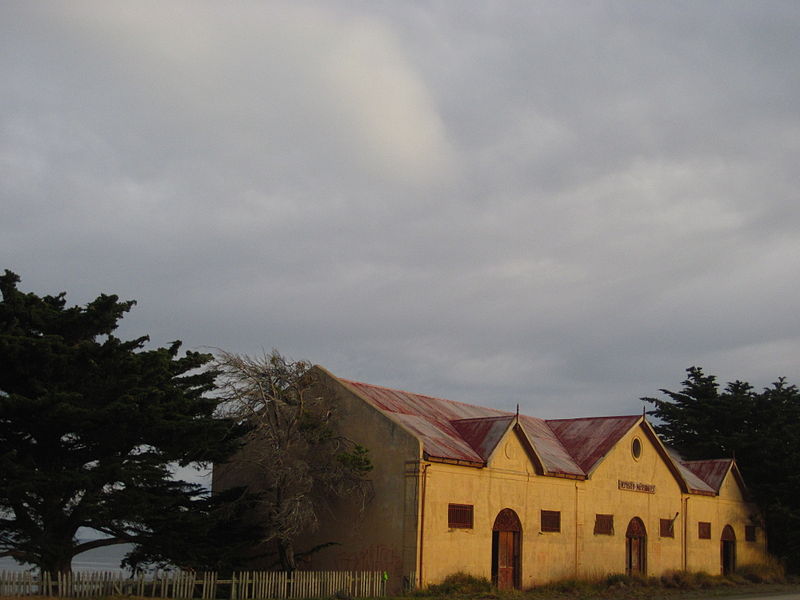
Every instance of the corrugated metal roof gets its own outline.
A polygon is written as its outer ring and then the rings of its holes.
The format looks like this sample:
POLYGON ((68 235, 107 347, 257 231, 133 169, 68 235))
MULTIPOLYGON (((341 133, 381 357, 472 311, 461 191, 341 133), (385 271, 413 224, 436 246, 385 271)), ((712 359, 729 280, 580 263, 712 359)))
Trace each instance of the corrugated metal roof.
POLYGON ((515 418, 509 414, 505 416, 465 419, 451 421, 458 434, 474 449, 484 462, 488 461, 491 454, 515 418))
POLYGON ((424 450, 429 456, 443 459, 484 464, 485 460, 476 448, 463 438, 453 423, 461 420, 492 417, 507 417, 508 413, 493 409, 475 406, 453 401, 344 379, 339 379, 355 389, 361 396, 391 419, 407 428, 422 441, 424 450))
POLYGON ((549 473, 582 477, 586 477, 586 472, 580 468, 568 450, 563 444, 550 426, 549 421, 525 415, 520 415, 519 420, 526 434, 531 442, 545 469, 549 473))
POLYGON ((684 466, 709 486, 714 492, 719 493, 720 488, 727 473, 733 463, 733 459, 714 459, 712 460, 681 461, 682 465, 684 466))
MULTIPOLYGON (((429 458, 468 463, 477 466, 484 466, 502 437, 516 418, 546 474, 586 478, 621 438, 642 419, 641 415, 629 416, 545 420, 525 415, 518 415, 505 411, 343 379, 338 379, 386 416, 405 428, 422 442, 424 452, 429 458)), ((730 461, 698 461, 683 464, 678 458, 665 455, 665 460, 671 461, 691 492, 703 494, 714 494, 719 488, 707 482, 706 477, 717 483, 717 469, 726 471, 730 461)))
POLYGON ((590 473, 595 466, 613 447, 641 418, 640 416, 619 416, 617 417, 607 417, 564 419, 548 420, 547 423, 583 472, 590 473))
MULTIPOLYGON (((431 457, 449 460, 474 462, 484 464, 514 417, 513 413, 453 401, 344 379, 339 379, 353 388, 367 401, 396 422, 404 426, 422 441, 424 450, 431 457)), ((584 477, 585 473, 570 455, 546 421, 526 415, 519 415, 519 422, 547 473, 584 477)))

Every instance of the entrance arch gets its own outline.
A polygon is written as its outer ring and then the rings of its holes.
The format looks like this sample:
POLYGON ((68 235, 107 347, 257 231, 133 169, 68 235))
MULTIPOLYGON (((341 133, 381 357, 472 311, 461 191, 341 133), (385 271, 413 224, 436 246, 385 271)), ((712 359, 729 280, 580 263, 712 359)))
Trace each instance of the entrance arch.
POLYGON ((629 575, 646 575, 646 530, 643 522, 639 517, 635 517, 629 522, 626 533, 626 573, 629 575))
POLYGON ((521 544, 522 528, 520 520, 515 511, 507 507, 499 512, 495 520, 492 531, 492 582, 500 589, 512 589, 520 587, 521 577, 521 544))
POLYGON ((731 574, 735 571, 736 563, 736 542, 735 533, 732 527, 728 524, 723 529, 721 536, 721 570, 723 575, 731 574))

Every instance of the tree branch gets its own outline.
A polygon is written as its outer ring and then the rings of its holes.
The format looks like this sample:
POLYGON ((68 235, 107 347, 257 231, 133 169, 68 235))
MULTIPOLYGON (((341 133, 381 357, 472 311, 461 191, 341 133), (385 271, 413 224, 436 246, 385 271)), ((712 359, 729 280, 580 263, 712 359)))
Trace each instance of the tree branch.
POLYGON ((78 544, 74 548, 75 555, 97 548, 134 542, 134 539, 110 538, 102 538, 78 544))

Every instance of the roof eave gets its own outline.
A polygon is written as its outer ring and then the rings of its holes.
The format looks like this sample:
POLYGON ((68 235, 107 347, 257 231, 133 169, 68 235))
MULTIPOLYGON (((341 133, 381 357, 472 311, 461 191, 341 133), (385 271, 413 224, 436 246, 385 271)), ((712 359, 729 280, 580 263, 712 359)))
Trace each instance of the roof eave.
POLYGON ((431 455, 424 451, 423 452, 423 459, 432 462, 470 467, 475 468, 484 468, 487 464, 484 462, 480 462, 463 459, 455 459, 447 457, 440 457, 431 455))
POLYGON ((323 367, 319 365, 313 365, 312 368, 317 370, 322 374, 358 398, 366 405, 374 410, 390 421, 404 432, 413 438, 418 443, 418 458, 423 458, 425 453, 422 440, 415 433, 398 421, 391 418, 387 412, 382 410, 377 407, 362 393, 356 387, 351 385, 346 381, 340 379, 323 367))

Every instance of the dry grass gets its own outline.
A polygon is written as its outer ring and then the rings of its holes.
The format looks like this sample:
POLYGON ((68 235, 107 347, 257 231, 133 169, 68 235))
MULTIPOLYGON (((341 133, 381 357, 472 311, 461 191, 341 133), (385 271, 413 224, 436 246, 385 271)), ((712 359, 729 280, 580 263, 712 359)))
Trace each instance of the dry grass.
POLYGON ((730 576, 714 576, 704 573, 671 572, 658 577, 639 577, 616 574, 594 580, 570 579, 539 586, 528 590, 497 591, 487 579, 475 577, 464 573, 457 573, 447 577, 442 583, 414 593, 412 596, 453 600, 467 599, 482 600, 569 600, 595 599, 612 600, 665 599, 674 600, 713 596, 724 596, 758 594, 800 593, 800 578, 786 578, 778 563, 764 565, 744 565, 737 568, 737 573, 730 576))

